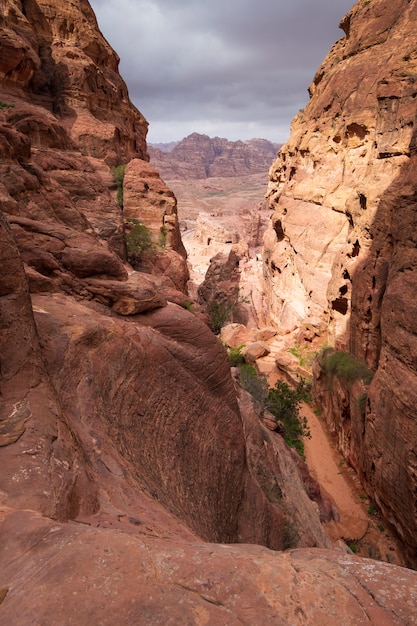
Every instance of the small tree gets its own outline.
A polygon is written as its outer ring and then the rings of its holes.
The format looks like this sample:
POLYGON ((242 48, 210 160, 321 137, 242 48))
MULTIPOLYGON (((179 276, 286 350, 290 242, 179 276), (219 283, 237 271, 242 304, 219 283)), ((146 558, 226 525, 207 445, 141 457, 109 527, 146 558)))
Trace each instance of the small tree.
POLYGON ((299 415, 299 406, 302 401, 306 401, 309 395, 306 383, 302 378, 295 388, 291 388, 288 384, 280 380, 276 382, 275 387, 269 390, 266 400, 266 407, 282 425, 284 432, 284 439, 289 446, 297 450, 301 457, 304 458, 304 445, 302 439, 304 437, 311 437, 306 418, 299 415))
POLYGON ((123 209, 123 183, 125 174, 125 170, 126 166, 124 165, 119 165, 113 168, 113 173, 115 180, 117 188, 117 201, 119 206, 123 209))
POLYGON ((139 260, 144 251, 150 249, 153 245, 152 236, 150 231, 144 224, 140 223, 135 220, 134 224, 130 231, 126 233, 125 238, 129 261, 132 263, 139 260))
POLYGON ((260 413, 262 416, 265 406, 265 402, 268 395, 268 382, 264 376, 260 376, 254 366, 248 364, 244 364, 239 367, 240 373, 240 386, 252 395, 260 413))

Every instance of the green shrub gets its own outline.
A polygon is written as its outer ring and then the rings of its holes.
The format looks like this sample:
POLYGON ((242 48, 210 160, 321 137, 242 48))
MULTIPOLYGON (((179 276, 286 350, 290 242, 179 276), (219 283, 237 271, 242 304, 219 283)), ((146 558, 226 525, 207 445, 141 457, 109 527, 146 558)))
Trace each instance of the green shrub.
POLYGON ((192 303, 189 301, 185 301, 183 304, 183 308, 184 308, 190 312, 193 313, 192 303))
POLYGON ((227 321, 232 321, 233 317, 233 312, 237 304, 237 299, 233 298, 230 298, 220 302, 216 301, 212 302, 209 311, 209 315, 213 332, 216 334, 218 334, 223 326, 227 321))
POLYGON ((237 367, 241 366, 245 364, 244 358, 241 352, 243 345, 241 345, 241 346, 233 348, 233 347, 229 348, 228 351, 228 355, 231 367, 237 367))
POLYGON ((9 108, 15 108, 15 105, 13 104, 9 104, 2 101, 0 101, 0 109, 9 108))
POLYGON ((152 236, 150 231, 145 225, 140 223, 135 220, 130 232, 126 233, 125 237, 129 261, 134 263, 136 261, 140 258, 144 251, 150 249, 153 245, 152 236))
POLYGON ((373 373, 364 362, 358 360, 350 352, 334 351, 329 352, 327 348, 322 357, 322 367, 326 374, 331 377, 335 376, 342 382, 351 385, 357 380, 361 380, 367 385, 369 385, 373 377, 373 373))
POLYGON ((117 201, 119 206, 123 209, 123 183, 125 174, 125 170, 126 166, 124 165, 119 165, 113 168, 113 173, 117 188, 117 201))
POLYGON ((240 383, 243 389, 244 389, 252 395, 261 413, 262 413, 265 407, 265 403, 268 393, 268 384, 266 378, 259 375, 255 367, 248 364, 244 364, 240 366, 240 383))
POLYGON ((308 394, 306 383, 302 378, 294 389, 286 383, 278 380, 274 388, 269 390, 266 400, 266 407, 282 424, 284 431, 284 439, 289 446, 297 450, 301 457, 305 459, 304 450, 304 445, 302 438, 311 436, 306 418, 299 416, 299 406, 306 398, 306 394, 308 394))

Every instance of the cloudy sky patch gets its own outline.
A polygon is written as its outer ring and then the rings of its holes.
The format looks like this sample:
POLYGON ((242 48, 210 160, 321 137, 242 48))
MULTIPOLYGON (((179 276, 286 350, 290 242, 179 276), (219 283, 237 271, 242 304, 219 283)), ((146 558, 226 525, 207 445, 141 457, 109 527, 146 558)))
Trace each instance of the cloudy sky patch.
POLYGON ((149 122, 148 142, 166 142, 181 139, 193 132, 224 137, 232 140, 262 137, 277 142, 284 142, 288 137, 291 120, 308 100, 307 89, 316 71, 333 43, 344 35, 338 27, 340 20, 355 3, 351 0, 229 0, 90 0, 103 34, 121 58, 120 71, 129 88, 130 97, 149 122))

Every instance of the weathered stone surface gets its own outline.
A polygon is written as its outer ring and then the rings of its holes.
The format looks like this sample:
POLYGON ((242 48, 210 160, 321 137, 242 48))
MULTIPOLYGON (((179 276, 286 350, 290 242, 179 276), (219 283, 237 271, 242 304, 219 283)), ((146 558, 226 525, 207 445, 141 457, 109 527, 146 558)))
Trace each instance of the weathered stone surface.
POLYGON ((233 324, 227 324, 221 328, 220 335, 220 339, 225 345, 233 348, 237 348, 246 344, 251 339, 251 335, 243 324, 231 323, 233 324))
POLYGON ((82 0, 24 2, 8 2, 1 25, 10 42, 0 53, 1 99, 16 106, 1 111, 0 195, 8 219, 0 219, 0 393, 0 622, 24 626, 34 623, 183 623, 291 623, 295 621, 356 624, 413 623, 416 580, 415 573, 366 562, 331 551, 271 552, 258 546, 205 545, 202 541, 261 543, 278 550, 289 545, 328 547, 329 541, 320 524, 319 499, 279 435, 264 428, 247 395, 237 400, 225 350, 203 322, 185 308, 184 295, 174 289, 175 280, 138 273, 125 263, 122 212, 116 202, 116 185, 109 166, 135 158, 145 161, 144 126, 131 106, 117 70, 117 58, 102 39, 88 3, 82 0))
MULTIPOLYGON (((106 159, 114 165, 127 162, 132 157, 147 158, 145 139, 147 128, 146 121, 129 100, 126 86, 118 72, 118 57, 100 33, 93 11, 86 0, 77 0, 71 3, 61 2, 58 6, 54 0, 41 0, 35 3, 23 3, 17 0, 5 4, 4 10, 3 35, 5 41, 0 62, 4 87, 10 96, 4 101, 15 103, 15 98, 24 95, 28 102, 54 110, 63 123, 69 135, 83 153, 106 159)), ((37 125, 35 122, 31 136, 35 139, 37 125)))
POLYGON ((62 525, 29 512, 6 515, 1 528, 0 557, 0 587, 4 591, 0 614, 5 623, 25 626, 32 622, 88 625, 93 621, 107 626, 115 623, 132 624, 214 624, 229 626, 245 623, 264 625, 322 624, 326 626, 405 625, 415 625, 416 573, 398 567, 335 552, 314 549, 294 550, 287 553, 274 553, 258 546, 222 546, 192 541, 179 543, 166 537, 149 537, 140 522, 128 532, 87 526, 82 524, 62 525), (36 581, 36 603, 33 602, 33 581, 36 581))
POLYGON ((251 363, 255 363, 256 360, 265 356, 269 354, 270 350, 264 342, 258 341, 249 344, 241 351, 244 357, 246 362, 251 363))
POLYGON ((131 219, 140 221, 151 231, 157 243, 163 243, 166 247, 176 251, 186 258, 186 253, 181 238, 179 227, 177 211, 177 203, 174 193, 169 189, 161 178, 158 171, 143 160, 134 159, 127 165, 124 180, 123 200, 124 206, 124 219, 131 219))
POLYGON ((163 177, 168 180, 177 179, 203 179, 213 177, 230 177, 243 176, 267 171, 276 155, 279 148, 279 144, 274 144, 264 139, 256 139, 232 142, 219 137, 211 138, 206 135, 192 133, 167 152, 149 146, 149 152, 152 163, 161 172, 163 177))
POLYGON ((414 323, 415 259, 415 165, 416 73, 415 36, 416 6, 406 0, 387 3, 379 0, 366 3, 357 3, 340 24, 346 35, 333 46, 310 86, 310 101, 293 121, 290 140, 282 149, 270 172, 269 201, 274 213, 265 239, 264 272, 272 319, 279 328, 289 331, 308 325, 313 315, 328 323, 329 342, 338 349, 350 351, 376 371, 366 399, 367 389, 335 383, 329 396, 329 381, 318 371, 317 395, 324 408, 324 414, 343 452, 356 469, 368 494, 377 504, 390 524, 396 527, 407 551, 409 562, 416 565, 417 512, 415 499, 417 458, 414 443, 417 436, 415 413, 417 374, 414 357, 417 331, 414 323))

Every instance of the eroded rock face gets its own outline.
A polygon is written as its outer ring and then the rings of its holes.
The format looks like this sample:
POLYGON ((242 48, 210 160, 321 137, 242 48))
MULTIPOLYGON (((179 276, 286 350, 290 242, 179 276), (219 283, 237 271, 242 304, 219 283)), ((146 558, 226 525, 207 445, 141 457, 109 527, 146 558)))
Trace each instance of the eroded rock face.
MULTIPOLYGON (((34 49, 40 58, 29 77, 18 64, 15 73, 6 70, 2 86, 1 163, 2 208, 5 212, 2 235, 4 297, 3 303, 3 373, 2 456, 4 463, 0 486, 9 506, 26 506, 61 520, 101 514, 116 518, 105 492, 120 506, 117 515, 131 515, 138 503, 151 496, 202 538, 219 541, 246 541, 263 543, 277 549, 284 546, 284 513, 272 504, 248 469, 241 417, 225 351, 204 323, 185 309, 186 265, 178 226, 175 197, 144 159, 133 158, 125 169, 125 216, 116 201, 116 183, 109 166, 109 154, 118 151, 118 138, 109 139, 105 153, 85 148, 96 140, 83 140, 67 126, 66 108, 70 92, 75 111, 85 120, 85 92, 79 89, 79 74, 87 53, 98 76, 102 65, 116 73, 118 61, 100 35, 81 34, 69 25, 69 4, 45 3, 25 7, 17 3, 5 16, 4 31, 15 44, 24 35, 27 54, 34 49), (165 234, 165 253, 152 255, 146 273, 135 271, 125 262, 124 218, 142 221, 151 231, 165 234), (61 50, 71 50, 65 94, 53 89, 57 59, 49 55, 54 45, 61 50), (56 102, 50 110, 43 105, 56 102)), ((71 5, 82 24, 92 13, 86 2, 71 5)), ((308 544, 327 544, 319 523, 308 544)), ((107 119, 95 118, 95 138, 107 129, 107 119)), ((144 142, 136 156, 147 153, 144 142)), ((110 117, 112 99, 107 102, 110 117)), ((62 56, 58 67, 64 71, 62 56)))
POLYGON ((174 194, 161 179, 158 171, 145 161, 134 158, 126 168, 123 188, 123 206, 125 219, 138 220, 148 228, 158 243, 177 252, 186 259, 186 252, 182 242, 178 221, 177 202, 174 194))
POLYGON ((415 564, 417 510, 415 498, 417 461, 414 445, 417 434, 414 406, 417 381, 413 355, 416 331, 413 320, 415 258, 414 223, 416 85, 415 22, 417 15, 415 5, 404 0, 388 3, 377 0, 369 3, 358 3, 340 24, 346 35, 333 46, 310 87, 311 98, 306 108, 293 121, 290 140, 282 149, 270 172, 269 200, 274 212, 265 240, 265 282, 270 302, 271 316, 277 326, 287 331, 304 325, 315 316, 328 321, 329 340, 337 349, 348 350, 376 371, 364 412, 356 405, 361 390, 340 389, 328 396, 325 383, 317 388, 328 420, 344 453, 357 470, 367 491, 402 536, 411 562, 415 564))
POLYGON ((19 129, 27 135, 29 129, 42 145, 53 146, 57 141, 61 146, 64 133, 58 124, 54 134, 45 121, 46 110, 61 120, 67 132, 66 141, 70 144, 72 140, 83 154, 105 159, 113 165, 124 163, 135 157, 147 159, 145 138, 147 130, 147 122, 129 100, 127 88, 118 71, 119 58, 100 33, 94 13, 86 0, 57 3, 53 0, 40 0, 35 3, 27 0, 13 0, 5 4, 2 19, 2 37, 4 44, 1 48, 0 63, 2 87, 8 95, 4 102, 14 104, 16 97, 25 99, 27 104, 26 110, 19 113, 19 129))
POLYGON ((160 170, 164 178, 168 180, 175 179, 203 179, 211 177, 228 177, 245 176, 256 173, 267 171, 271 162, 276 156, 279 146, 263 139, 256 139, 232 142, 226 139, 217 137, 213 138, 197 133, 193 133, 176 144, 170 152, 164 152, 156 148, 150 147, 149 151, 151 159, 153 165, 160 170))

